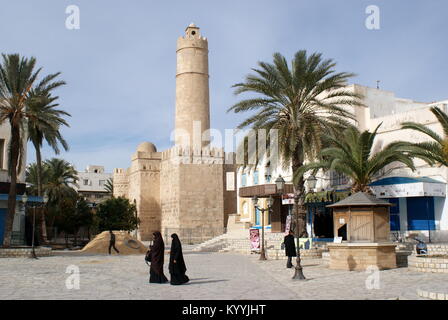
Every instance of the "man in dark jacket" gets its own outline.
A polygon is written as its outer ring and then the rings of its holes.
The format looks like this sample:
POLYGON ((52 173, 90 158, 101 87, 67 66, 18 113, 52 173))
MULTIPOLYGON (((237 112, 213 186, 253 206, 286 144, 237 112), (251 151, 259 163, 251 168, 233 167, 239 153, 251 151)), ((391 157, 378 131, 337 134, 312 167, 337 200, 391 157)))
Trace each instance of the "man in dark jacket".
POLYGON ((285 254, 288 258, 287 263, 287 268, 292 268, 293 266, 292 261, 292 257, 296 257, 296 248, 294 239, 294 235, 293 234, 290 230, 288 235, 284 237, 285 253, 285 254))
POLYGON ((119 253, 118 249, 115 246, 115 240, 116 242, 115 236, 112 230, 109 231, 110 235, 110 241, 108 250, 109 252, 109 256, 111 253, 111 248, 112 248, 118 253, 119 253))

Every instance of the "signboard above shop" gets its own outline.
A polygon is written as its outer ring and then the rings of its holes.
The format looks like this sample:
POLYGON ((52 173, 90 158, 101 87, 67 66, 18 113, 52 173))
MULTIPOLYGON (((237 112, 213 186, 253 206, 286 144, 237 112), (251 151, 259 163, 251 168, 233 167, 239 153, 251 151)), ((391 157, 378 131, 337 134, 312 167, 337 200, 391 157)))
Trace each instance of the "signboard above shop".
POLYGON ((283 194, 282 197, 282 205, 293 205, 294 203, 294 193, 286 193, 288 194, 283 194))
POLYGON ((390 198, 413 197, 446 197, 446 190, 447 186, 445 183, 429 178, 390 177, 375 182, 370 185, 371 188, 377 198, 390 198))

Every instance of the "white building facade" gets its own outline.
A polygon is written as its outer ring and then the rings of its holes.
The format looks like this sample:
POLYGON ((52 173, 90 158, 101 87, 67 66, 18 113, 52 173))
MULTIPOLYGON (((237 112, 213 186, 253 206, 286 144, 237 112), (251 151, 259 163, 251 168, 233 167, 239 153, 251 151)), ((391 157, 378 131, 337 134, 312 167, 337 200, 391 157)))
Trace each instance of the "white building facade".
POLYGON ((78 181, 77 186, 73 186, 81 196, 85 198, 90 205, 95 206, 104 200, 109 198, 113 195, 105 189, 106 182, 113 177, 113 173, 109 173, 105 172, 104 166, 94 165, 88 165, 84 172, 78 172, 78 181))
MULTIPOLYGON (((415 162, 417 170, 413 172, 399 165, 372 183, 371 188, 377 197, 386 199, 395 205, 391 209, 391 230, 397 237, 417 233, 432 240, 448 240, 448 201, 446 201, 448 174, 448 169, 442 166, 430 166, 417 158, 415 162)), ((448 113, 448 100, 430 103, 424 103, 395 97, 393 92, 353 84, 346 88, 363 95, 364 107, 350 107, 350 111, 355 115, 357 128, 362 131, 367 130, 372 131, 380 124, 374 148, 378 150, 389 143, 399 140, 413 142, 426 141, 430 138, 416 131, 401 129, 401 123, 410 121, 424 124, 443 136, 443 131, 437 120, 430 110, 433 105, 448 113)), ((325 173, 320 172, 316 175, 318 184, 312 194, 308 193, 306 200, 308 208, 307 221, 308 234, 318 238, 333 238, 332 211, 324 206, 348 196, 351 182, 345 177, 335 172, 325 173)), ((280 166, 272 167, 263 158, 256 167, 240 167, 237 173, 238 201, 238 211, 241 221, 250 222, 254 226, 260 226, 260 213, 255 211, 249 196, 252 190, 262 190, 267 183, 272 185, 278 176, 282 175, 288 186, 292 180, 290 169, 284 169, 280 166), (258 185, 258 189, 253 188, 258 185)), ((274 232, 283 232, 286 224, 286 218, 292 207, 292 201, 277 199, 274 205, 274 211, 269 215, 265 212, 265 220, 272 224, 266 227, 274 232), (277 209, 281 213, 274 213, 277 209)), ((286 192, 292 192, 292 184, 290 186, 286 192)), ((265 207, 267 203, 263 202, 261 206, 265 207)))
MULTIPOLYGON (((8 196, 10 184, 10 177, 8 171, 8 147, 11 135, 10 132, 10 124, 6 121, 0 124, 0 244, 3 244, 4 231, 8 209, 8 196)), ((21 200, 26 188, 25 181, 26 153, 27 149, 27 138, 25 134, 22 138, 23 144, 22 169, 17 178, 17 194, 16 211, 13 224, 11 244, 24 244, 25 238, 25 209, 21 201, 21 200)))

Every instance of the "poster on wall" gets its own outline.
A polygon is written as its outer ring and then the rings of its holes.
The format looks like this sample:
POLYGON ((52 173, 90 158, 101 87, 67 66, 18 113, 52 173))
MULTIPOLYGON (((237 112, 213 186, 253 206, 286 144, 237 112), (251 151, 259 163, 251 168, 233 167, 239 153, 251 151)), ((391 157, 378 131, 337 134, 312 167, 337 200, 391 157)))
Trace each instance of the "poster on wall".
POLYGON ((260 249, 260 242, 259 229, 250 229, 250 237, 251 249, 252 251, 256 251, 260 249))

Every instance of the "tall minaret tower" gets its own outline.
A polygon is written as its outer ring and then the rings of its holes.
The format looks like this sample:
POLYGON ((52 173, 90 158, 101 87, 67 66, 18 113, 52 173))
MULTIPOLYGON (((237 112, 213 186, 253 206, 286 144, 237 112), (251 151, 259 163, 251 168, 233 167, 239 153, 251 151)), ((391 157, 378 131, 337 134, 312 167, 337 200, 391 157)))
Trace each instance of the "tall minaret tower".
POLYGON ((201 36, 199 28, 195 24, 191 23, 186 29, 183 37, 178 38, 177 43, 176 98, 176 106, 175 127, 176 131, 175 144, 181 146, 203 147, 209 144, 209 136, 207 131, 201 141, 201 137, 205 131, 210 128, 209 95, 208 52, 208 42, 206 38, 201 36))

